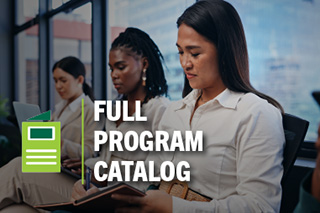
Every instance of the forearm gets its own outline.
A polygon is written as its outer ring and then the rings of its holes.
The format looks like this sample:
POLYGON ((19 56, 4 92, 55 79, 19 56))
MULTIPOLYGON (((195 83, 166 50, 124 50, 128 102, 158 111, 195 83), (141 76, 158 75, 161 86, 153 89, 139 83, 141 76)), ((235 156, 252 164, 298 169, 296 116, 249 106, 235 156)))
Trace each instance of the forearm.
POLYGON ((184 200, 173 196, 173 213, 180 212, 190 213, 201 212, 240 212, 276 212, 269 204, 264 201, 253 195, 247 195, 243 196, 239 195, 228 196, 226 199, 214 199, 210 202, 204 202, 190 201, 184 200))
MULTIPOLYGON (((70 156, 68 157, 70 158, 80 158, 82 155, 82 145, 74 142, 70 140, 66 139, 63 139, 64 142, 62 148, 62 154, 70 156)), ((85 144, 84 147, 84 157, 87 158, 93 157, 94 152, 93 151, 92 146, 90 145, 85 144)))

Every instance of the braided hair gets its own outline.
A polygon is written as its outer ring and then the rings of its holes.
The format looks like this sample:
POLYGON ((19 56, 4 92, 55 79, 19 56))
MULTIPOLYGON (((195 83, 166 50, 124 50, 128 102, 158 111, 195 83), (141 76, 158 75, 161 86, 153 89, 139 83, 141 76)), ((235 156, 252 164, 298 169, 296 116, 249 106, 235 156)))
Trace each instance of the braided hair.
POLYGON ((131 51, 142 57, 146 57, 149 63, 149 65, 146 71, 146 84, 145 88, 146 92, 146 96, 143 103, 145 103, 150 99, 154 97, 164 95, 166 96, 168 88, 164 73, 164 70, 162 64, 164 61, 163 57, 158 47, 150 37, 148 34, 137 28, 129 27, 116 38, 113 42, 111 46, 111 50, 117 49, 121 47, 127 48, 131 51))

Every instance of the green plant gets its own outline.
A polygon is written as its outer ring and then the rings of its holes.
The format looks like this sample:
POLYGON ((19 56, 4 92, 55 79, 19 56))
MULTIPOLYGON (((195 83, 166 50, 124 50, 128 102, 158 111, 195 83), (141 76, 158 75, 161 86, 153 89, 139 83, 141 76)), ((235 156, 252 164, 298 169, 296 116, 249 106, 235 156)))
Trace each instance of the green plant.
POLYGON ((7 104, 8 100, 7 98, 2 98, 0 95, 0 118, 3 117, 5 117, 9 115, 7 104))

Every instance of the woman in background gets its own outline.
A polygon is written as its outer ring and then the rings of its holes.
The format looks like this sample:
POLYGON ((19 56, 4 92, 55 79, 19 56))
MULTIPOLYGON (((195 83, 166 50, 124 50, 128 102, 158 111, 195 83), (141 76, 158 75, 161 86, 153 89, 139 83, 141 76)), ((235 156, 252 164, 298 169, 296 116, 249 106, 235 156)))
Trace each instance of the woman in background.
MULTIPOLYGON (((106 131, 115 130, 120 131, 124 134, 128 131, 134 131, 139 133, 146 130, 153 131, 157 130, 162 115, 169 103, 168 99, 162 96, 167 95, 167 85, 162 64, 163 57, 157 46, 147 33, 135 28, 127 28, 124 32, 119 35, 114 41, 110 50, 109 59, 109 64, 111 72, 111 77, 115 88, 120 95, 119 100, 128 100, 128 115, 132 115, 136 112, 135 105, 136 100, 140 100, 142 104, 141 109, 141 114, 147 117, 147 122, 142 122, 138 121, 130 122, 123 121, 121 117, 117 122, 106 121, 106 131)), ((8 206, 13 203, 23 202, 31 206, 40 204, 60 202, 65 202, 70 200, 73 185, 74 181, 64 180, 68 176, 64 174, 54 174, 55 178, 54 183, 46 182, 47 186, 42 186, 34 184, 33 189, 26 189, 22 186, 13 186, 15 179, 11 180, 7 179, 3 183, 10 186, 11 191, 22 191, 22 196, 18 192, 12 197, 5 196, 0 193, 0 209, 8 206)), ((85 164, 93 168, 96 161, 102 160, 108 163, 111 161, 132 160, 144 160, 149 153, 140 151, 132 152, 110 152, 105 145, 100 148, 101 152, 99 157, 87 160, 85 164)), ((69 159, 64 161, 64 165, 71 168, 78 167, 82 164, 78 160, 69 159)), ((18 182, 24 185, 27 180, 19 178, 18 182)), ((73 172, 81 172, 79 169, 73 172)), ((0 189, 3 184, 0 182, 0 189)))
MULTIPOLYGON (((149 36, 148 34, 136 28, 129 27, 113 41, 109 54, 109 65, 111 72, 111 77, 115 88, 119 95, 118 100, 123 100, 128 101, 128 115, 132 116, 135 112, 136 102, 138 99, 142 104, 141 112, 143 116, 147 117, 147 122, 138 121, 130 122, 123 122, 122 117, 116 122, 106 120, 106 128, 107 132, 115 130, 120 132, 124 135, 129 131, 135 131, 138 135, 142 132, 148 130, 152 132, 158 129, 158 126, 163 113, 170 101, 163 96, 167 94, 167 85, 162 64, 163 58, 161 53, 157 46, 149 36)), ((107 143, 99 150, 102 150, 98 158, 90 159, 84 163, 92 169, 97 161, 105 161, 109 166, 111 161, 120 161, 124 160, 129 161, 145 160, 149 152, 139 150, 132 152, 126 150, 118 152, 118 151, 109 152, 107 143)), ((65 160, 67 167, 73 167, 80 166, 80 161, 65 160)), ((79 168, 77 173, 82 172, 79 168)))
MULTIPOLYGON (((93 157, 94 153, 93 149, 94 143, 94 130, 103 130, 104 120, 103 115, 98 123, 94 121, 94 113, 93 94, 91 89, 85 82, 85 75, 86 73, 84 65, 78 58, 70 56, 62 59, 54 64, 52 71, 56 90, 61 97, 62 101, 56 105, 52 121, 61 121, 61 155, 63 159, 70 158, 81 158, 81 100, 84 99, 84 152, 85 158, 93 157)), ((12 205, 12 204, 25 202, 31 205, 56 196, 58 192, 68 190, 63 188, 64 184, 72 186, 76 179, 68 175, 56 173, 22 173, 21 166, 21 157, 17 157, 1 168, 0 169, 0 176, 2 181, 0 183, 0 210, 5 207, 12 205), (51 191, 51 193, 41 193, 51 191)), ((27 211, 28 205, 14 205, 1 212, 22 212, 27 211)), ((63 196, 57 200, 63 201, 63 196)))
MULTIPOLYGON (((168 99, 162 96, 167 93, 167 86, 162 64, 163 57, 157 46, 145 32, 135 28, 128 28, 116 38, 112 44, 109 56, 109 64, 113 83, 119 94, 121 93, 120 100, 127 100, 129 108, 128 115, 132 115, 136 112, 135 105, 136 100, 140 100, 142 104, 141 113, 148 118, 146 122, 137 121, 131 122, 123 122, 122 118, 115 122, 107 120, 106 125, 107 132, 114 130, 121 131, 124 136, 129 131, 134 131, 139 135, 144 131, 149 131, 153 133, 158 130, 158 126, 164 112, 169 103, 168 99)), ((139 150, 132 152, 126 150, 109 152, 107 144, 101 148, 102 152, 100 157, 87 160, 85 164, 93 169, 96 162, 100 160, 106 162, 109 166, 111 161, 144 161, 147 157, 149 153, 144 151, 139 150)), ((84 196, 92 191, 85 191, 82 186, 79 180, 75 185, 75 198, 84 196)), ((122 168, 122 174, 124 174, 124 168, 122 168)), ((135 170, 131 170, 131 176, 135 170)), ((109 172, 104 170, 104 173, 109 172)))
MULTIPOLYGON (((168 99, 163 96, 167 94, 167 85, 162 64, 163 58, 161 53, 157 46, 149 36, 148 34, 136 28, 128 28, 115 39, 112 44, 109 55, 109 65, 111 72, 111 77, 115 88, 120 95, 119 100, 124 100, 128 101, 128 115, 131 116, 136 112, 136 101, 138 100, 142 103, 141 112, 143 116, 147 117, 147 122, 138 121, 124 122, 122 116, 119 120, 114 122, 107 120, 106 125, 106 130, 109 131, 115 130, 120 131, 124 135, 129 131, 135 131, 138 135, 142 132, 148 130, 154 133, 158 128, 159 123, 166 108, 169 103, 168 99)), ((131 160, 135 161, 140 160, 145 160, 149 152, 138 150, 136 152, 124 151, 110 153, 105 146, 102 150, 101 158, 109 164, 112 161, 131 160)), ((90 167, 94 168, 91 162, 90 167)))
POLYGON ((273 99, 255 90, 250 84, 247 47, 243 27, 239 16, 233 6, 223 0, 205 0, 197 2, 186 10, 177 20, 178 30, 177 47, 179 52, 181 65, 190 85, 193 89, 184 99, 176 102, 169 106, 165 112, 158 128, 168 132, 175 130, 185 131, 189 130, 194 131, 203 130, 204 152, 178 152, 172 153, 171 157, 164 158, 160 153, 146 160, 153 160, 158 167, 164 159, 170 160, 176 164, 181 161, 189 161, 191 177, 188 186, 202 198, 210 197, 211 202, 190 201, 175 197, 158 190, 150 190, 145 197, 137 197, 122 195, 112 195, 114 199, 128 202, 131 206, 118 209, 118 212, 258 212, 279 212, 281 197, 281 182, 283 171, 282 163, 285 138, 282 123, 281 106, 273 99))
POLYGON ((104 119, 102 116, 99 122, 94 122, 94 105, 93 103, 94 99, 92 90, 85 81, 85 77, 86 73, 84 64, 76 57, 69 56, 62 59, 54 64, 53 69, 53 76, 57 93, 61 96, 62 101, 57 104, 53 115, 53 121, 61 121, 61 156, 64 158, 81 158, 81 100, 84 99, 84 129, 85 153, 84 151, 85 158, 93 157, 94 153, 93 149, 94 143, 94 131, 103 129, 104 119))

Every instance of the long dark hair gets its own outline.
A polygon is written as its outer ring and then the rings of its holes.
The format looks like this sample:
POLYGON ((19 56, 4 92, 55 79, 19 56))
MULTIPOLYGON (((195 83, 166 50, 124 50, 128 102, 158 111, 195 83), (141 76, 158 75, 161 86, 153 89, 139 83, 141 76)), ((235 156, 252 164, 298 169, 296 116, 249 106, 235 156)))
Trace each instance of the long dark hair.
POLYGON ((164 61, 163 57, 158 47, 150 37, 148 34, 139 29, 135 28, 129 27, 116 38, 112 43, 111 50, 116 49, 122 47, 127 48, 131 51, 143 57, 146 57, 149 63, 149 65, 146 71, 146 76, 147 76, 145 89, 146 91, 146 96, 144 102, 154 97, 163 95, 167 95, 168 86, 166 81, 162 64, 164 61))
MULTIPOLYGON (((86 72, 84 64, 77 58, 72 56, 69 56, 62 59, 55 63, 52 69, 52 73, 56 68, 59 68, 66 72, 70 74, 75 78, 78 78, 79 76, 83 76, 85 80, 85 78, 86 72)), ((82 87, 83 87, 83 92, 90 97, 90 98, 93 102, 95 98, 94 97, 92 89, 84 80, 82 87)))
MULTIPOLYGON (((203 0, 197 2, 185 10, 183 14, 178 18, 177 22, 178 28, 182 23, 192 28, 211 42, 216 46, 218 53, 219 69, 219 73, 225 86, 229 89, 236 92, 242 92, 246 93, 251 92, 266 100, 278 108, 283 112, 282 106, 274 99, 256 90, 251 84, 249 78, 249 65, 247 47, 245 35, 241 20, 235 8, 229 3, 222 0, 203 0)), ((185 86, 183 91, 183 95, 187 94, 192 90, 185 77, 185 86)))

